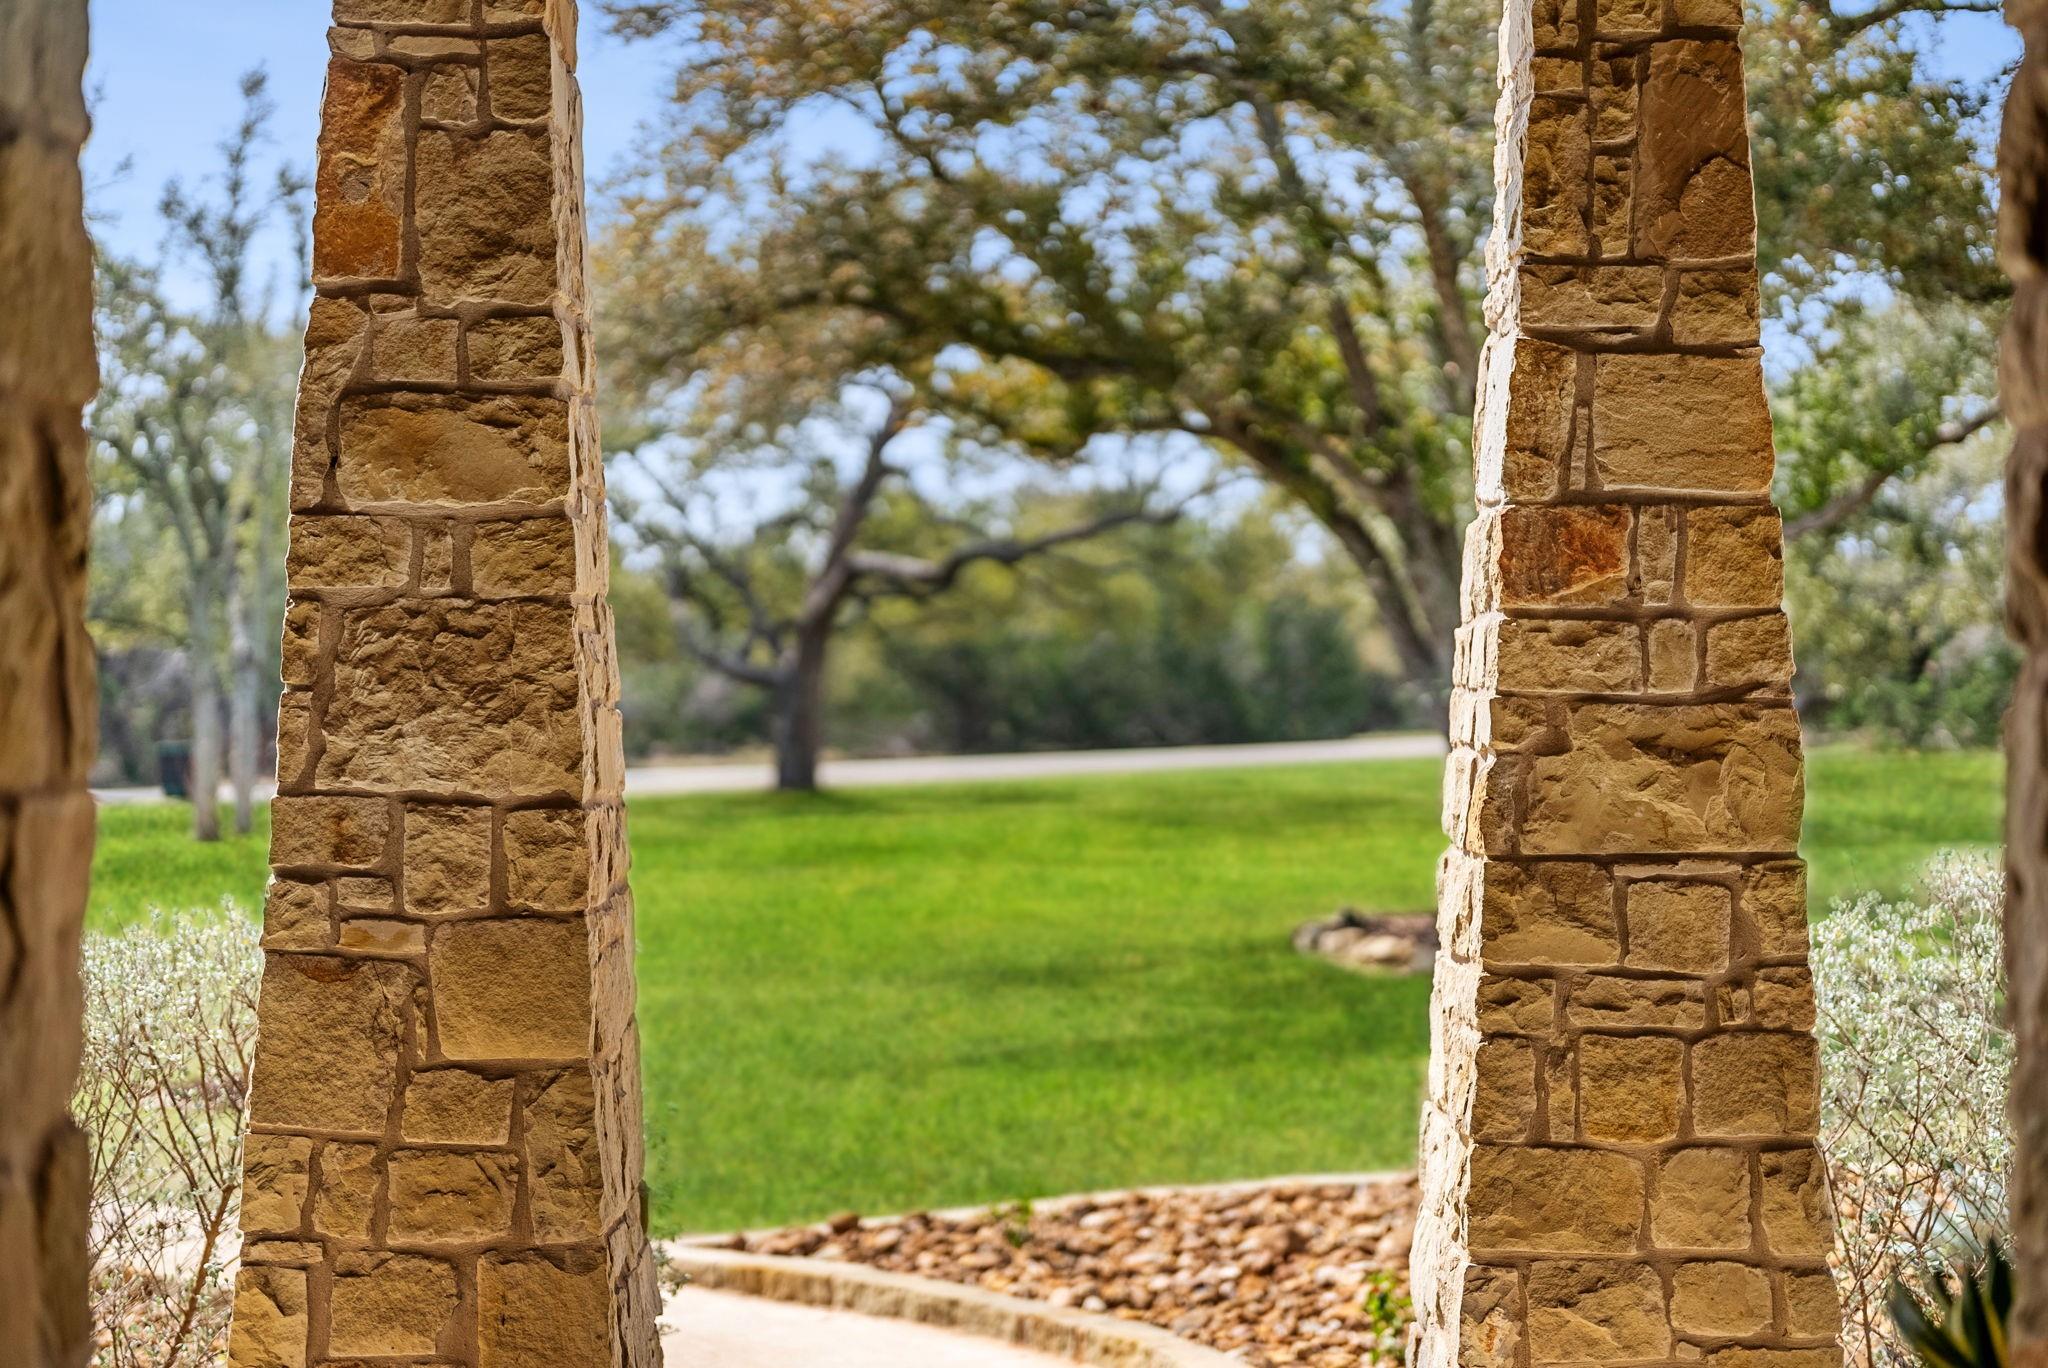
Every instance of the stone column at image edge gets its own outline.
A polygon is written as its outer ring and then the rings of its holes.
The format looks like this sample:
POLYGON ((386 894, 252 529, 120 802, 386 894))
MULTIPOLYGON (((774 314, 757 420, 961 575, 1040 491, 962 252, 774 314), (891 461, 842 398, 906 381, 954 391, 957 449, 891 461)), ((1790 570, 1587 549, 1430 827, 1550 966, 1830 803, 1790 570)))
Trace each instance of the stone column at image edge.
POLYGON ((86 1143, 68 1115, 81 1051, 82 999, 78 957, 96 823, 85 781, 95 752, 97 695, 84 620, 91 513, 82 411, 98 387, 92 332, 92 258, 83 219, 79 153, 89 128, 82 82, 87 53, 86 6, 61 0, 0 0, 0 399, 0 815, 0 1291, 0 1362, 15 1368, 79 1368, 89 1355, 86 1143))
POLYGON ((1769 496, 1775 456, 1764 388, 1738 0, 1509 0, 1502 35, 1497 214, 1475 446, 1479 515, 1469 534, 1443 817, 1452 848, 1442 864, 1430 1092, 1423 1125, 1423 1204, 1412 1263, 1422 1368, 1526 1368, 1551 1363, 1708 1364, 1716 1368, 1837 1368, 1840 1307, 1825 1262, 1832 1236, 1817 1148, 1818 1067, 1800 839, 1802 758, 1783 596, 1782 525, 1769 496))
POLYGON ((393 1358, 470 1368, 643 1368, 658 1363, 657 1294, 642 1212, 643 1161, 618 708, 600 455, 589 354, 574 5, 536 0, 336 0, 319 148, 311 310, 295 437, 279 757, 239 1277, 229 1355, 234 1368, 291 1368, 393 1358))

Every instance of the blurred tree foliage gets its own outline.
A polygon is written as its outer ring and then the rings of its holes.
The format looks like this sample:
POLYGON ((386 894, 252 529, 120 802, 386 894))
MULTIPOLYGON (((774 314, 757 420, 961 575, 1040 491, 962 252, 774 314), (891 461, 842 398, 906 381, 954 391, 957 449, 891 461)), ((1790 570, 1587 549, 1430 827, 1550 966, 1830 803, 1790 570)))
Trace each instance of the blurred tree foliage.
MULTIPOLYGON (((618 29, 680 44, 675 103, 602 251, 612 271, 610 360, 643 383, 700 384, 731 412, 772 432, 798 389, 873 367, 919 378, 943 420, 997 435, 1054 462, 1084 459, 1090 439, 1175 433, 1256 470, 1300 508, 1359 573, 1401 678, 1427 692, 1441 688, 1455 618, 1483 241, 1490 213, 1495 0, 1196 0, 1000 0, 610 0, 618 29)), ((1747 33, 1764 272, 1794 577, 1839 572, 1881 530, 1934 512, 1913 485, 1997 422, 1986 354, 2006 289, 1993 262, 1985 113, 1996 83, 1948 76, 1933 61, 1946 15, 1991 12, 1990 0, 1761 1, 1747 33)), ((1809 699, 1846 697, 1883 664, 1835 642, 1806 652, 1809 699)), ((1836 609, 1825 577, 1800 587, 1803 641, 1836 609)), ((1996 583, 1949 584, 1986 616, 1996 583)))

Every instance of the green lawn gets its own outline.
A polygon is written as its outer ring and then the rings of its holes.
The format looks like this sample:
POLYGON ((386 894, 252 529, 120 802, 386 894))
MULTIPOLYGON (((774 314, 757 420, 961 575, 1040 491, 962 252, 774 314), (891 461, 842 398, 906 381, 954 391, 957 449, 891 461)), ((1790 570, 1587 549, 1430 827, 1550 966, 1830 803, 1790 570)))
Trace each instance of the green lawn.
MULTIPOLYGON (((835 1209, 892 1210, 1130 1184, 1409 1164, 1427 1040, 1426 982, 1352 977, 1293 954, 1286 935, 1297 922, 1347 903, 1385 911, 1427 908, 1439 849, 1434 761, 862 791, 805 800, 765 795, 643 799, 631 811, 641 943, 640 986, 656 1229, 665 1232, 816 1217, 835 1209)), ((1997 840, 1998 758, 1988 754, 1902 756, 1823 748, 1812 758, 1808 834, 1816 903, 1865 887, 1900 890, 1932 849, 1997 840)), ((200 850, 184 838, 182 808, 107 809, 92 892, 96 927, 120 926, 147 904, 202 905, 227 894, 253 906, 263 882, 261 835, 200 850)))

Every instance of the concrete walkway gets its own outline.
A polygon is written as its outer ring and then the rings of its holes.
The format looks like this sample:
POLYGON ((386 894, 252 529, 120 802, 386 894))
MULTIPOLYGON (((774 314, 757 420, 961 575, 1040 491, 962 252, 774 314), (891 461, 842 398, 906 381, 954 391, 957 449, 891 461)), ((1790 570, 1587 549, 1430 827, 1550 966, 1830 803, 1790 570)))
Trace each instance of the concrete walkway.
MULTIPOLYGON (((1443 738, 1430 734, 1399 734, 1314 742, 885 759, 826 760, 820 767, 821 784, 828 789, 1007 780, 1098 774, 1125 774, 1440 757, 1444 752, 1443 738)), ((767 790, 773 786, 773 769, 764 763, 667 765, 632 768, 627 771, 627 797, 767 790)), ((95 796, 103 803, 161 802, 162 793, 156 788, 94 789, 95 796)), ((264 785, 260 795, 267 800, 273 787, 264 785)))
POLYGON ((1063 1361, 977 1337, 904 1321, 871 1317, 856 1313, 686 1287, 669 1297, 662 1319, 666 1368, 1049 1368, 1063 1361))

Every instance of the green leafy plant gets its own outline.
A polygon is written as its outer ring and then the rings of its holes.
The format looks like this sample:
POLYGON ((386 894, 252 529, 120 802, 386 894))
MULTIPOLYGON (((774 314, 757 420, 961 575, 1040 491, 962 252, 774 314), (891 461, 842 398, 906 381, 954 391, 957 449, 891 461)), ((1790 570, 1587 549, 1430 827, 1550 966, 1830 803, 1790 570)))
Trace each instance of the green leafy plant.
POLYGON ((1403 1345, 1413 1320, 1413 1305, 1402 1275, 1395 1270, 1383 1269, 1370 1274, 1362 1290, 1360 1310, 1368 1331, 1375 1337, 1382 1352, 1392 1354, 1403 1345))
POLYGON ((1957 1259, 1947 1271, 1932 1267, 1923 1278, 1919 1294, 1896 1278, 1892 1284, 1887 1304, 1900 1336, 1923 1368, 2008 1368, 2006 1328, 2014 1294, 2011 1264, 1996 1239, 1987 1241, 1981 1254, 1957 1259))

